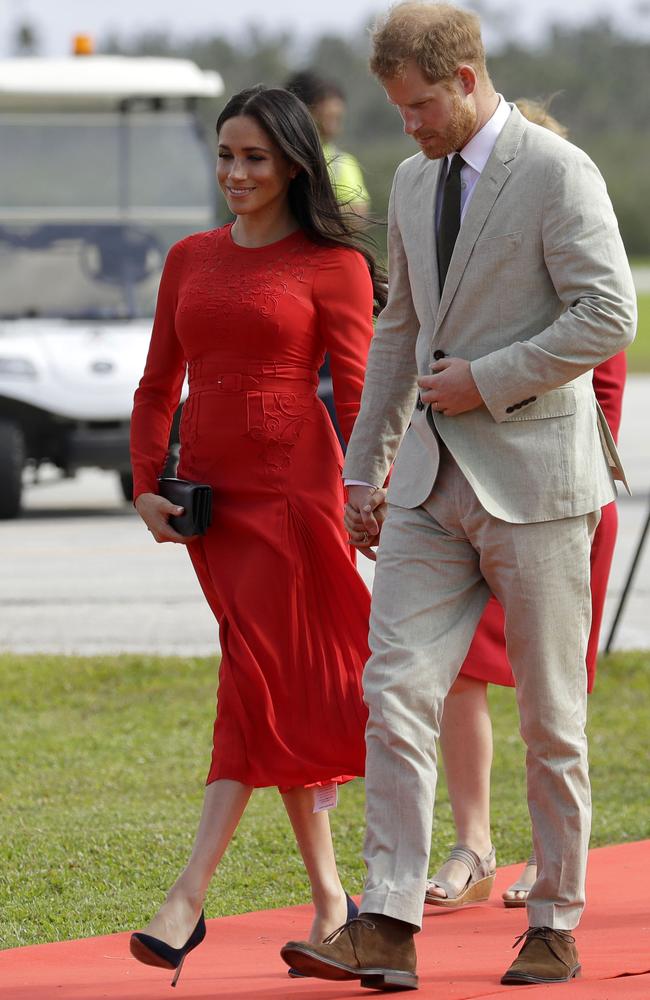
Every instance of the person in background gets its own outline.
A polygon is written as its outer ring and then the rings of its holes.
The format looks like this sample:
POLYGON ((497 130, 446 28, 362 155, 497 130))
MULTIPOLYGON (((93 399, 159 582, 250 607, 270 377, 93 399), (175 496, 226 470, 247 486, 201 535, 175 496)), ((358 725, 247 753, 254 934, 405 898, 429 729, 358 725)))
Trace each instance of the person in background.
MULTIPOLYGON (((492 730, 488 708, 487 683, 514 687, 514 678, 506 652, 503 609, 495 597, 490 597, 461 670, 445 701, 440 738, 449 795, 458 840, 445 863, 427 883, 425 901, 433 906, 453 908, 487 899, 493 884, 496 859, 490 833, 490 774, 492 759, 492 730)), ((611 503, 604 506, 591 548, 591 578, 592 618, 586 659, 588 692, 593 689, 598 651, 599 636, 618 525, 617 504, 611 503)), ((626 353, 620 352, 594 368, 594 392, 616 441, 620 425, 626 369, 626 353)), ((519 879, 504 892, 502 898, 506 907, 524 907, 537 875, 536 857, 532 853, 519 879)), ((566 138, 569 131, 550 114, 547 103, 521 99, 515 102, 522 114, 530 121, 566 138)))
POLYGON ((315 789, 365 773, 364 727, 367 715, 362 699, 361 672, 367 656, 369 594, 355 567, 341 517, 345 497, 340 475, 342 456, 331 422, 317 395, 317 371, 329 351, 339 423, 347 439, 358 413, 368 348, 372 336, 373 299, 379 309, 386 296, 383 277, 335 199, 315 124, 303 104, 285 90, 257 87, 233 96, 219 116, 217 178, 235 222, 215 230, 190 236, 171 248, 164 268, 145 371, 135 396, 131 428, 135 507, 156 541, 186 543, 198 580, 219 625, 221 657, 213 750, 201 819, 190 859, 146 929, 131 936, 131 951, 139 961, 180 971, 184 958, 206 935, 203 905, 208 885, 255 787, 278 786, 310 880, 315 912, 310 938, 317 943, 357 911, 338 879, 327 811, 315 810, 315 789), (180 511, 158 493, 158 479, 165 463, 170 427, 187 371, 190 389, 181 420, 179 478, 213 486, 214 514, 206 535, 188 539, 174 532, 168 518, 180 511))
MULTIPOLYGON (((369 211, 370 201, 360 165, 352 154, 340 150, 334 143, 342 130, 345 111, 345 100, 342 89, 335 83, 327 81, 311 70, 303 70, 292 75, 286 83, 286 88, 307 106, 317 126, 336 199, 361 226, 360 216, 365 219, 369 211)), ((340 429, 332 394, 326 390, 323 399, 344 452, 346 443, 340 429)), ((327 386, 331 382, 330 359, 327 354, 319 375, 321 384, 327 386)))
POLYGON ((370 205, 370 201, 359 162, 353 155, 338 148, 336 142, 342 131, 346 105, 344 93, 338 84, 324 79, 311 70, 302 70, 292 75, 285 84, 287 90, 293 93, 307 106, 315 121, 322 141, 324 155, 329 168, 335 195, 340 204, 358 215, 367 216, 370 205))

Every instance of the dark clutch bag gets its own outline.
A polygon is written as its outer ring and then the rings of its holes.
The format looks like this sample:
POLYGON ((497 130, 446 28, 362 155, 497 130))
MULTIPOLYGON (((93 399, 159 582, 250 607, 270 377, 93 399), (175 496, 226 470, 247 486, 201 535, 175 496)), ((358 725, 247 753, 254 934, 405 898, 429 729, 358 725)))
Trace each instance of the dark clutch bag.
POLYGON ((169 521, 170 526, 180 534, 184 536, 203 535, 211 524, 212 514, 212 489, 210 485, 199 484, 181 479, 161 477, 158 481, 159 485, 159 494, 174 504, 184 508, 184 514, 177 516, 170 516, 169 521))

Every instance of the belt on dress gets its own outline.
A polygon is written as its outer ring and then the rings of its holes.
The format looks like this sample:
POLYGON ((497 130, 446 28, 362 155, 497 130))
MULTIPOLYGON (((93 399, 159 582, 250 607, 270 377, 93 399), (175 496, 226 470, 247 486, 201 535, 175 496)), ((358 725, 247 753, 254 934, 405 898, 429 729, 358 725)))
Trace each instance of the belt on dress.
POLYGON ((206 390, 232 394, 254 391, 291 392, 306 392, 318 386, 318 374, 316 370, 277 363, 250 363, 236 367, 240 370, 225 370, 226 366, 222 363, 200 360, 188 364, 189 394, 206 390))

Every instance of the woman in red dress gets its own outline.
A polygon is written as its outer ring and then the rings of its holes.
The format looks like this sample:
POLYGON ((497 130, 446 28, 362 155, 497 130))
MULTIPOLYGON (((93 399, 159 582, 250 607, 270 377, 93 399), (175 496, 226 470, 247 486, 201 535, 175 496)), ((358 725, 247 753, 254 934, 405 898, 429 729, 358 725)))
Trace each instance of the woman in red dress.
POLYGON ((318 942, 348 918, 348 904, 336 870, 327 812, 313 812, 314 787, 364 774, 366 712, 362 701, 361 674, 367 655, 369 594, 357 573, 342 522, 341 451, 330 420, 316 393, 318 368, 329 351, 338 419, 346 439, 358 412, 374 306, 383 304, 383 286, 371 256, 358 245, 335 201, 316 129, 305 107, 288 92, 257 87, 231 98, 218 120, 218 181, 236 221, 220 229, 188 237, 170 249, 162 277, 149 355, 136 396, 131 427, 135 506, 157 541, 185 542, 205 596, 218 621, 222 653, 212 759, 200 823, 190 861, 145 931, 132 937, 132 953, 142 961, 179 969, 185 955, 205 934, 202 907, 208 884, 255 787, 279 786, 309 876, 315 910, 311 939, 318 942), (213 524, 203 537, 185 540, 167 524, 176 507, 158 495, 157 479, 164 465, 170 427, 187 370, 190 393, 182 411, 179 477, 213 486, 213 524))
MULTIPOLYGON (((427 884, 426 903, 448 907, 487 898, 491 887, 490 874, 497 868, 490 833, 490 774, 492 758, 492 732, 487 699, 487 683, 514 687, 514 680, 506 652, 503 610, 493 596, 487 605, 460 673, 446 700, 441 727, 441 742, 448 788, 460 851, 449 859, 427 884), (478 880, 483 881, 483 887, 472 888, 478 880)), ((595 677, 598 643, 609 575, 616 539, 618 519, 616 504, 612 502, 602 509, 602 515, 592 543, 591 571, 592 621, 586 657, 588 692, 592 690, 595 677)), ((623 351, 594 369, 594 391, 615 439, 619 431, 627 360, 623 351)), ((520 878, 503 893, 504 905, 523 907, 537 876, 536 859, 532 854, 520 878)))

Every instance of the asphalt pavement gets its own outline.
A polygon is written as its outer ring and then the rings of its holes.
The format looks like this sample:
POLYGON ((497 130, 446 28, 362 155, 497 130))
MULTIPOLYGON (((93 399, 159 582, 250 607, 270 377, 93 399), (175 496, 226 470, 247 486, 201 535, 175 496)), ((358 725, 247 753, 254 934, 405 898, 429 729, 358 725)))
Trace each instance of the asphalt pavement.
MULTIPOLYGON (((88 469, 72 480, 59 479, 46 470, 40 482, 27 485, 25 511, 19 520, 0 522, 0 651, 89 654, 125 652, 206 655, 218 649, 217 627, 203 598, 183 546, 155 543, 130 505, 123 502, 115 475, 88 469)), ((626 392, 620 447, 634 496, 619 496, 620 530, 609 587, 602 638, 604 643, 650 503, 650 376, 630 376, 626 392)), ((613 648, 650 648, 650 536, 646 543, 613 648)), ((368 585, 372 585, 373 564, 360 556, 359 567, 368 585)))

